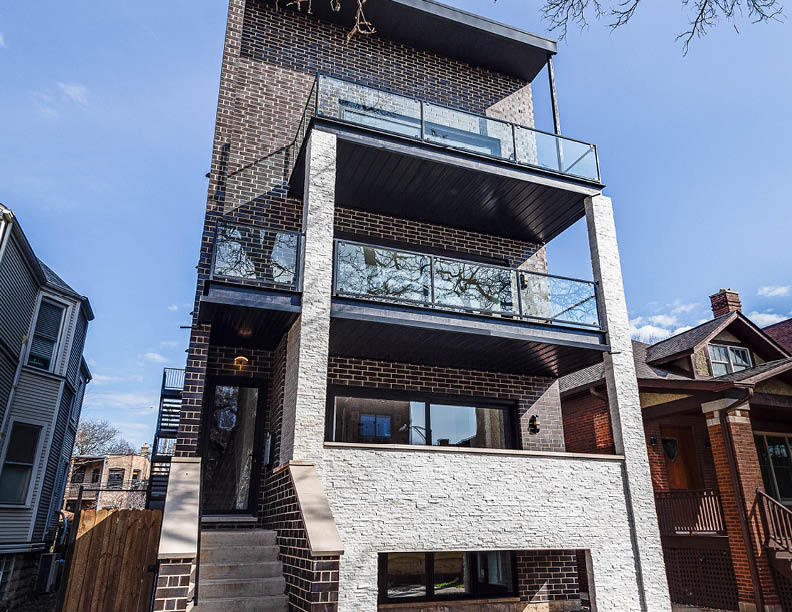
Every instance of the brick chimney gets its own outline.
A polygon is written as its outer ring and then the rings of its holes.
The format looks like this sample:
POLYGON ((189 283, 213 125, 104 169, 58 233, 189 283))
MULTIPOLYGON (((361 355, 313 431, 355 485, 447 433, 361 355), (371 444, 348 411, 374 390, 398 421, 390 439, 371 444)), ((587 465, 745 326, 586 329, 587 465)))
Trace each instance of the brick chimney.
POLYGON ((741 304, 738 293, 729 289, 722 289, 717 293, 710 296, 712 310, 715 318, 731 312, 741 311, 741 304))
POLYGON ((144 457, 148 457, 149 455, 149 450, 150 448, 148 443, 145 443, 141 446, 140 455, 144 457))

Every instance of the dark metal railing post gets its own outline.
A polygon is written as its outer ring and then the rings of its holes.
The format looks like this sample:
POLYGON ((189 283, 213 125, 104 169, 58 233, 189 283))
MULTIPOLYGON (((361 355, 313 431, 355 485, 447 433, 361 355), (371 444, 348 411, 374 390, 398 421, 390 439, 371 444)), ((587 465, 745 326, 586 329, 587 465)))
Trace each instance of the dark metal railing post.
POLYGON ((434 264, 435 258, 431 254, 429 257, 430 271, 430 302, 433 307, 435 306, 435 283, 434 264))
POLYGON ((418 100, 419 104, 420 112, 420 123, 421 137, 421 141, 425 141, 425 121, 424 108, 424 104, 422 100, 418 100))
POLYGON ((516 128, 515 124, 511 123, 511 127, 513 143, 513 155, 515 163, 519 163, 519 159, 517 154, 516 133, 516 128))
POLYGON ((517 296, 518 315, 521 320, 524 316, 523 310, 522 293, 522 273, 519 269, 514 271, 515 277, 515 285, 517 296))

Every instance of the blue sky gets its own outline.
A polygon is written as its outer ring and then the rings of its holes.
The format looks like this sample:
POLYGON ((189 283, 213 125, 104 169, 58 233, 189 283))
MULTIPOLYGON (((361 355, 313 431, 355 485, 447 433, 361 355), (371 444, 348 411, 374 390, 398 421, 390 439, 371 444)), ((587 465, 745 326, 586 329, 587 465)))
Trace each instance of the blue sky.
MULTIPOLYGON (((84 415, 110 419, 136 445, 152 439, 162 366, 183 367, 190 318, 218 85, 226 6, 224 0, 185 1, 46 2, 8 3, 0 10, 0 144, 0 201, 15 210, 38 255, 79 291, 90 297, 97 316, 89 332, 86 355, 95 377, 85 400, 84 415)), ((650 3, 646 0, 628 26, 613 33, 598 22, 582 32, 574 28, 559 46, 556 69, 562 128, 566 135, 597 143, 606 190, 614 202, 629 309, 636 333, 657 338, 711 316, 707 297, 723 286, 739 290, 746 313, 762 325, 792 315, 792 257, 789 250, 792 221, 786 186, 792 173, 792 78, 792 26, 788 23, 720 28, 693 44, 686 58, 674 37, 686 24, 679 2, 650 3)), ((539 33, 547 33, 536 4, 518 0, 451 0, 452 5, 539 33)), ((579 223, 549 245, 550 269, 557 274, 591 277, 584 226, 579 223)), ((545 74, 535 87, 538 128, 551 128, 545 74)))

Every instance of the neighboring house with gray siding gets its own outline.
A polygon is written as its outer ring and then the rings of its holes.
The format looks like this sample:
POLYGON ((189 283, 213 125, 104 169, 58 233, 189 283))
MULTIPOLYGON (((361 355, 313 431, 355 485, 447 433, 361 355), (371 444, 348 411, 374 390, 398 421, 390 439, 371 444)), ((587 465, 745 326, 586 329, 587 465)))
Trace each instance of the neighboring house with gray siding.
POLYGON ((14 213, 0 204, 0 602, 16 603, 29 591, 39 553, 49 548, 58 526, 58 513, 65 485, 85 388, 92 377, 82 356, 88 325, 94 316, 89 301, 77 293, 35 255, 14 213))

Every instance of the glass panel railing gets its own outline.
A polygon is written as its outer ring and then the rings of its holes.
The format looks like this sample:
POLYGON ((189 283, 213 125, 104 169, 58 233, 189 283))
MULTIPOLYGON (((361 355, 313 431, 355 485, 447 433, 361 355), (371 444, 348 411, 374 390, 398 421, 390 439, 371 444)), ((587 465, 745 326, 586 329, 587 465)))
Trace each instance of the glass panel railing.
POLYGON ((371 246, 338 241, 336 245, 336 292, 341 295, 391 301, 430 304, 431 300, 430 283, 430 258, 424 255, 371 246))
POLYGON ((390 93, 332 78, 321 76, 319 80, 319 94, 316 115, 337 119, 375 129, 417 139, 421 139, 421 102, 415 99, 390 93))
POLYGON ((222 278, 247 284, 296 290, 298 285, 299 267, 300 234, 295 232, 220 222, 217 227, 212 268, 212 278, 222 278))
POLYGON ((434 286, 435 306, 497 314, 512 315, 518 312, 515 271, 509 269, 470 262, 440 258, 434 258, 434 286))
POLYGON ((599 328, 595 283, 490 265, 345 241, 337 240, 335 254, 335 296, 414 305, 424 307, 585 327, 599 328))
POLYGON ((522 313, 524 317, 560 323, 599 328, 599 321, 595 283, 528 272, 520 272, 520 284, 522 313))
POLYGON ((339 120, 377 130, 491 157, 595 181, 600 180, 596 149, 594 145, 483 116, 356 84, 330 77, 318 76, 318 90, 311 89, 304 119, 300 124, 295 140, 295 147, 298 151, 307 128, 309 115, 314 111, 317 116, 339 120))
POLYGON ((505 122, 431 104, 424 102, 424 139, 430 142, 503 159, 514 160, 514 142, 511 124, 505 122))

